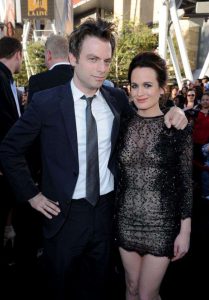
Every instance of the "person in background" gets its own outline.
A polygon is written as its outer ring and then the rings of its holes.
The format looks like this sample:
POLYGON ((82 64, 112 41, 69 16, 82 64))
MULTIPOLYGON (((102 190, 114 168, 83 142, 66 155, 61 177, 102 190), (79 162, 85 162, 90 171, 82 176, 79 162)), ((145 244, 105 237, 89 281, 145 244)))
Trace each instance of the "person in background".
MULTIPOLYGON (((21 104, 18 98, 16 86, 14 80, 13 75, 19 73, 21 68, 22 60, 22 46, 19 40, 15 38, 11 37, 4 37, 0 39, 0 144, 6 135, 11 127, 12 127, 21 115, 21 104)), ((6 263, 6 260, 4 256, 4 247, 9 240, 14 244, 15 232, 12 223, 11 217, 14 204, 14 200, 15 196, 13 194, 0 164, 0 199, 1 197, 0 206, 0 262, 1 266, 0 269, 3 270, 2 265, 6 263)))
POLYGON ((183 109, 185 104, 185 100, 183 96, 184 95, 179 94, 174 98, 173 102, 174 101, 175 106, 180 107, 182 109, 183 109))
POLYGON ((6 25, 6 29, 5 36, 14 37, 15 34, 15 30, 13 25, 12 22, 8 22, 6 25))
POLYGON ((28 86, 24 86, 24 88, 21 99, 21 102, 24 108, 24 110, 27 106, 28 102, 28 86))
POLYGON ((104 80, 103 85, 111 87, 114 87, 114 83, 110 80, 106 80, 108 79, 104 80))
POLYGON ((134 115, 129 117, 121 127, 121 134, 118 147, 119 181, 116 206, 116 222, 117 226, 116 237, 125 271, 126 291, 126 300, 137 300, 141 299, 152 300, 161 300, 159 293, 161 283, 170 262, 180 259, 188 252, 190 243, 192 203, 192 148, 191 129, 188 125, 184 130, 179 131, 174 128, 167 129, 164 124, 164 115, 159 105, 159 99, 164 90, 167 78, 167 70, 165 61, 159 56, 152 52, 144 52, 135 56, 129 66, 128 77, 131 87, 131 95, 138 110, 134 115))
POLYGON ((28 102, 30 102, 34 93, 43 90, 50 88, 67 83, 71 79, 73 75, 73 68, 70 64, 69 59, 69 44, 67 38, 59 35, 52 35, 46 40, 45 49, 45 63, 48 70, 31 76, 29 79, 28 90, 28 102))
MULTIPOLYGON (((74 69, 74 74, 72 80, 66 84, 57 86, 34 94, 31 102, 22 117, 9 133, 2 144, 0 150, 0 159, 9 180, 13 187, 18 200, 27 203, 43 215, 43 257, 46 274, 44 278, 45 285, 50 285, 46 293, 50 299, 62 300, 71 299, 82 300, 86 299, 97 300, 108 299, 106 286, 109 279, 109 273, 113 223, 116 168, 116 147, 120 125, 120 119, 132 112, 126 94, 120 89, 104 86, 103 83, 108 74, 115 48, 114 25, 107 21, 100 19, 88 19, 71 33, 69 42, 70 56, 70 62, 74 69), (40 136, 42 164, 42 178, 40 186, 36 185, 28 170, 24 155, 27 148, 33 143, 37 136, 40 136), (93 179, 91 175, 90 167, 97 167, 93 179), (94 133, 87 139, 92 131, 93 126, 94 133), (92 140, 94 148, 90 149, 92 140)), ((172 124, 181 129, 188 123, 181 109, 174 107, 165 115, 165 122, 169 128, 172 124)))
POLYGON ((186 102, 187 94, 188 89, 187 86, 182 86, 182 88, 179 93, 179 94, 183 96, 184 100, 184 104, 186 102))
POLYGON ((204 88, 204 92, 208 92, 209 90, 209 78, 206 74, 202 79, 202 81, 204 88))
POLYGON ((197 106, 196 97, 195 90, 193 89, 189 89, 188 88, 186 101, 184 107, 184 111, 190 110, 191 109, 195 107, 196 104, 197 106))
POLYGON ((204 164, 201 176, 202 184, 202 197, 208 201, 209 199, 209 143, 206 144, 202 146, 202 151, 204 159, 204 164))
MULTIPOLYGON (((204 165, 205 159, 203 155, 202 149, 203 145, 207 144, 209 141, 209 93, 204 93, 200 101, 200 103, 199 107, 191 109, 186 111, 186 115, 188 118, 193 128, 193 135, 192 133, 193 141, 193 155, 194 171, 193 173, 194 177, 194 181, 199 184, 197 185, 203 186, 202 183, 203 182, 202 177, 202 172, 204 169, 204 165)), ((204 173, 203 176, 204 178, 204 173)))
POLYGON ((165 104, 166 107, 170 107, 175 106, 174 100, 178 94, 179 92, 178 88, 175 86, 171 89, 171 93, 168 99, 165 104))
POLYGON ((202 90, 203 93, 204 85, 202 82, 202 79, 199 78, 195 80, 194 85, 196 86, 200 86, 202 90))

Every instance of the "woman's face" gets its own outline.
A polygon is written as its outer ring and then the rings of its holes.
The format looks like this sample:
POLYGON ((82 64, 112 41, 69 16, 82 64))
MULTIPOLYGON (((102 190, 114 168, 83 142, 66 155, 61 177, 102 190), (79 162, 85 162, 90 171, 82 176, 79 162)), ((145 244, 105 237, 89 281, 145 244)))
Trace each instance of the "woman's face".
POLYGON ((187 96, 187 101, 191 103, 192 102, 194 102, 195 98, 195 91, 188 91, 187 96))
POLYGON ((140 111, 140 115, 145 115, 149 114, 149 116, 155 116, 159 114, 159 99, 161 94, 164 93, 163 89, 159 87, 159 84, 157 79, 157 75, 154 69, 147 67, 137 67, 132 71, 131 78, 131 95, 135 105, 140 111))
POLYGON ((171 92, 171 96, 173 100, 178 94, 178 89, 177 88, 173 88, 171 92))
POLYGON ((182 93, 186 94, 187 92, 187 88, 186 87, 182 87, 182 93))
POLYGON ((201 103, 200 101, 202 108, 209 109, 209 95, 203 95, 201 99, 201 103))

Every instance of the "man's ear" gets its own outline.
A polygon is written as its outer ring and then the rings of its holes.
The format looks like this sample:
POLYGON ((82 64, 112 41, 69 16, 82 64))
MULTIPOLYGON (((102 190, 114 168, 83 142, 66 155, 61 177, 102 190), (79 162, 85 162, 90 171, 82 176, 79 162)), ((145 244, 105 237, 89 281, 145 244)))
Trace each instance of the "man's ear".
POLYGON ((21 51, 17 51, 15 54, 15 56, 16 60, 20 60, 22 57, 22 52, 21 51))
POLYGON ((47 62, 50 62, 52 59, 52 54, 50 50, 46 50, 45 57, 47 62))
POLYGON ((75 66, 77 62, 77 58, 71 53, 69 53, 69 60, 71 65, 74 66, 75 66))

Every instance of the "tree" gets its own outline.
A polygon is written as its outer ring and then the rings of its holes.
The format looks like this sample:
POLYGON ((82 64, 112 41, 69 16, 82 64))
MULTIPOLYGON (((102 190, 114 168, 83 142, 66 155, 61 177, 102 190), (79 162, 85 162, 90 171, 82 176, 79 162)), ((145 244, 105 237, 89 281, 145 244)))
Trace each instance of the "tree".
POLYGON ((156 49, 158 42, 158 37, 152 33, 152 30, 145 24, 139 23, 141 24, 136 25, 132 22, 124 22, 121 30, 118 34, 117 40, 117 44, 110 71, 109 79, 116 83, 117 85, 121 85, 123 82, 127 82, 127 74, 129 65, 133 57, 138 53, 142 51, 148 51, 156 49))
MULTIPOLYGON (((32 69, 34 74, 42 72, 46 70, 47 69, 45 65, 44 46, 44 44, 40 42, 32 42, 31 40, 27 46, 27 51, 29 59, 29 63, 28 67, 32 69)), ((21 68, 21 72, 15 76, 16 85, 19 86, 26 86, 28 83, 27 73, 26 70, 25 62, 23 59, 23 63, 21 68)))
POLYGON ((35 74, 38 73, 45 71, 47 69, 45 65, 45 57, 44 53, 45 49, 43 42, 30 42, 28 45, 27 49, 30 63, 30 66, 28 67, 32 67, 33 71, 35 74))

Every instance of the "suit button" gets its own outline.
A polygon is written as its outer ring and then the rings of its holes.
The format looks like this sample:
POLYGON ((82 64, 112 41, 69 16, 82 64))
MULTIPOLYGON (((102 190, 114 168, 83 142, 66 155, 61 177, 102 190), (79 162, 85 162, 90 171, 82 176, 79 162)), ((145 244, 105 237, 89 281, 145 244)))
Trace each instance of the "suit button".
POLYGON ((69 205, 70 204, 70 200, 67 200, 66 203, 67 204, 69 205))

